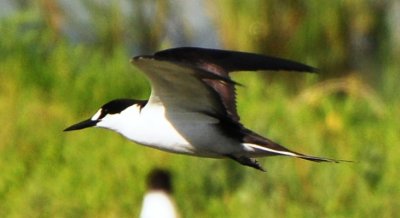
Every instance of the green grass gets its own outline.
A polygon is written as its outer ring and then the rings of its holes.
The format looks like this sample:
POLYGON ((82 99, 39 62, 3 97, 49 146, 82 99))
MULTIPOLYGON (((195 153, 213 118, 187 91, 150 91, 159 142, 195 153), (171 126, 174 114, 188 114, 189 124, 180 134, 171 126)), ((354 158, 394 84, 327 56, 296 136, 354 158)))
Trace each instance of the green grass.
POLYGON ((68 133, 61 132, 65 127, 90 116, 104 103, 112 99, 121 97, 146 98, 150 92, 145 77, 129 64, 130 54, 117 47, 110 55, 90 46, 68 44, 62 41, 52 41, 52 36, 45 31, 35 31, 19 32, 16 23, 0 25, 4 40, 0 41, 0 124, 0 217, 130 217, 138 215, 144 190, 146 174, 154 167, 169 168, 174 176, 175 196, 182 217, 398 217, 400 205, 400 184, 398 180, 400 161, 400 116, 400 102, 395 93, 399 93, 397 65, 392 64, 382 70, 383 88, 371 88, 359 77, 346 77, 339 81, 331 80, 320 82, 317 75, 312 74, 290 75, 299 79, 302 88, 292 89, 278 79, 270 82, 260 75, 243 72, 235 75, 235 79, 246 86, 238 88, 239 111, 246 126, 297 151, 310 154, 354 161, 353 163, 321 164, 281 157, 258 159, 267 170, 267 174, 241 166, 229 160, 203 159, 167 153, 132 144, 115 133, 99 129, 92 129, 68 133))

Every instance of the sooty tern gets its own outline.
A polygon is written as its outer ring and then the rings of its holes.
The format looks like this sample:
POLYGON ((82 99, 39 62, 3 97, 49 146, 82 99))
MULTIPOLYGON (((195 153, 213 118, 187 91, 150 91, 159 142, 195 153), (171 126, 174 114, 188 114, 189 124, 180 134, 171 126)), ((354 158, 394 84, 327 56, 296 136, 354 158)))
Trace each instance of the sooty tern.
POLYGON ((144 197, 140 214, 140 218, 160 218, 158 217, 167 218, 175 218, 179 217, 175 202, 172 195, 173 189, 171 180, 171 176, 170 172, 162 169, 153 169, 148 176, 147 183, 148 189, 144 197))
POLYGON ((229 73, 237 71, 280 70, 306 72, 316 72, 315 68, 289 60, 250 53, 233 51, 188 47, 183 47, 159 51, 153 55, 137 56, 132 59, 131 63, 140 69, 149 79, 152 87, 150 100, 117 99, 103 105, 91 118, 66 128, 64 131, 77 130, 93 126, 114 130, 133 142, 166 151, 203 157, 222 158, 230 158, 244 165, 263 170, 254 158, 265 156, 281 155, 295 157, 318 162, 337 162, 337 160, 306 155, 292 151, 244 127, 240 122, 236 107, 235 87, 236 83, 230 78, 229 73))

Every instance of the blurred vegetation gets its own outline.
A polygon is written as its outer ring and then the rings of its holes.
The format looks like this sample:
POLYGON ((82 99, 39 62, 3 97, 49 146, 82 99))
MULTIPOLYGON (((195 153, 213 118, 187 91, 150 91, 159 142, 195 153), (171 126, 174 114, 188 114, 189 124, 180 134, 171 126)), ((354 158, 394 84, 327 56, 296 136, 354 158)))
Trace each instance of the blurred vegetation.
POLYGON ((68 125, 92 115, 100 105, 112 99, 124 97, 143 99, 149 95, 149 88, 145 77, 128 63, 129 57, 173 46, 198 45, 193 39, 199 34, 192 20, 182 8, 188 1, 43 1, 12 1, 16 12, 0 17, 0 124, 0 217, 129 217, 138 215, 144 190, 146 174, 154 167, 170 168, 174 176, 175 195, 182 217, 400 217, 399 146, 400 139, 399 62, 399 43, 396 38, 398 22, 391 18, 399 5, 394 1, 327 1, 322 4, 315 1, 239 1, 227 0, 202 2, 203 19, 211 21, 206 33, 217 36, 216 42, 223 48, 250 51, 294 59, 321 68, 321 75, 286 73, 255 74, 239 73, 234 78, 246 86, 238 89, 239 109, 243 122, 250 128, 299 152, 355 161, 354 163, 320 164, 280 157, 259 159, 268 172, 264 174, 228 160, 204 159, 171 154, 134 145, 113 132, 95 129, 67 134, 61 131, 68 125))

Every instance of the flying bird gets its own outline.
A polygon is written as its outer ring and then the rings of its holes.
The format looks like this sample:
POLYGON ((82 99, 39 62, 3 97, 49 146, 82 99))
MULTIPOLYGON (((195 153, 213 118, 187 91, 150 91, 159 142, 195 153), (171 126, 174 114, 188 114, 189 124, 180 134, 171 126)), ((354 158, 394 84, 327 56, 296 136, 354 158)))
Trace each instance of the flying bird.
POLYGON ((151 86, 151 94, 149 100, 117 99, 105 104, 90 118, 67 128, 63 131, 79 130, 89 127, 98 127, 112 130, 122 135, 133 142, 165 151, 202 157, 219 158, 229 158, 243 165, 264 171, 262 167, 254 158, 259 157, 280 155, 299 158, 317 162, 338 162, 337 160, 307 155, 293 151, 279 144, 248 129, 240 122, 240 118, 236 108, 236 99, 235 86, 239 84, 232 80, 229 74, 236 71, 280 70, 306 72, 316 72, 315 68, 293 61, 279 58, 244 52, 190 47, 183 47, 159 51, 152 55, 135 56, 130 62, 141 70, 149 79, 151 86))

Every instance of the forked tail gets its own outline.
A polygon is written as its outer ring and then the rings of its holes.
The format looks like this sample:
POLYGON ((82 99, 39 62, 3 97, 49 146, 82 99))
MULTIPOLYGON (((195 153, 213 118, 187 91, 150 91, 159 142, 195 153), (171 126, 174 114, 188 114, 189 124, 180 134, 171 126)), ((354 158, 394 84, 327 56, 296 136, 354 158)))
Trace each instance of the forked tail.
POLYGON ((273 144, 270 143, 262 145, 255 144, 249 143, 244 143, 243 145, 247 147, 249 150, 253 150, 257 157, 258 156, 266 156, 281 155, 294 157, 303 159, 316 162, 331 162, 338 163, 342 161, 340 160, 331 159, 329 158, 319 157, 307 155, 292 151, 278 144, 272 142, 273 144))

